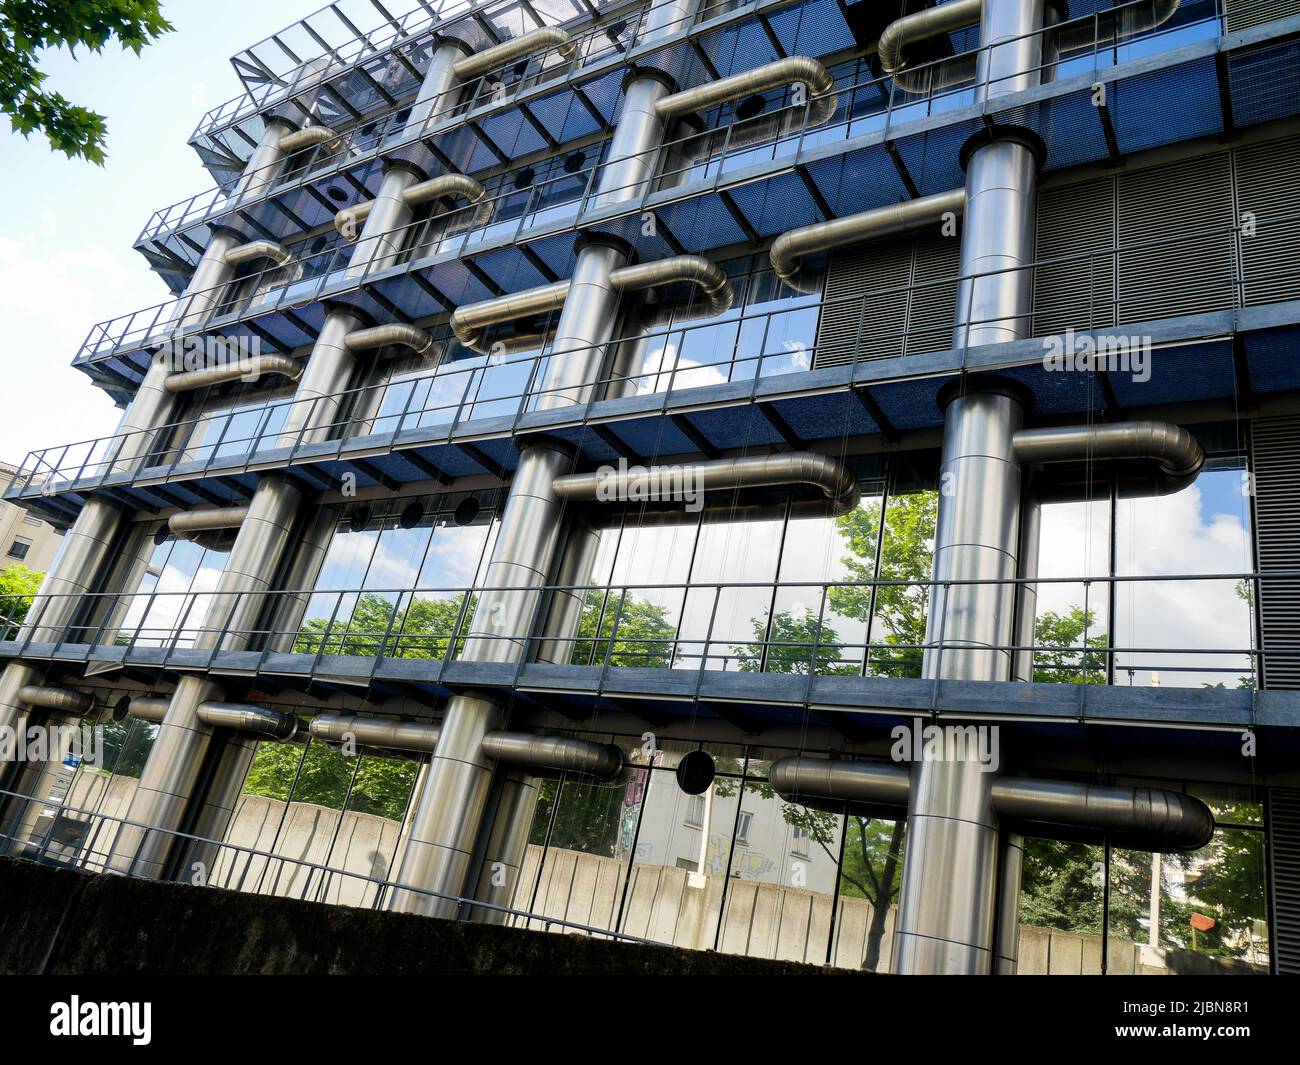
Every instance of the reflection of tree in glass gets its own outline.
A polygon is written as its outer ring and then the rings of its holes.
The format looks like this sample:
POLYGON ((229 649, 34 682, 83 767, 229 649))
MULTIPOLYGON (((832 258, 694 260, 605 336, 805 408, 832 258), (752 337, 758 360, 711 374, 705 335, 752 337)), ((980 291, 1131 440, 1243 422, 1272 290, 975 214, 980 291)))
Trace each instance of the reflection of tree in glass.
POLYGON ((0 639, 9 639, 14 636, 25 617, 45 575, 43 572, 35 571, 24 565, 16 563, 0 569, 0 639))
MULTIPOLYGON (((899 887, 905 836, 905 820, 887 821, 852 814, 847 817, 847 835, 844 841, 839 891, 842 896, 866 899, 872 906, 872 919, 867 933, 862 968, 874 971, 879 963, 880 951, 890 908, 896 900, 899 887)), ((834 865, 840 861, 838 833, 842 816, 829 811, 814 809, 780 800, 767 780, 751 778, 745 782, 746 791, 767 802, 780 801, 782 820, 793 828, 802 828, 834 865)), ((719 776, 715 778, 714 793, 716 798, 731 798, 739 793, 742 760, 719 758, 717 762, 719 776)))
POLYGON ((604 665, 607 654, 613 666, 666 668, 671 667, 676 626, 666 618, 666 608, 614 589, 608 593, 594 589, 588 591, 570 661, 574 664, 604 665))
POLYGON ((402 819, 417 767, 414 762, 365 754, 352 757, 318 742, 311 742, 305 755, 299 743, 267 743, 260 744, 245 785, 245 793, 281 800, 291 797, 294 802, 311 803, 339 810, 346 799, 348 809, 393 820, 402 819))
POLYGON ((400 616, 396 616, 398 605, 376 592, 360 593, 351 614, 309 619, 302 624, 294 644, 294 651, 301 653, 370 657, 383 653, 384 657, 432 659, 444 658, 453 633, 460 624, 456 653, 462 649, 476 600, 472 595, 462 618, 464 594, 446 599, 417 598, 403 602, 400 616))

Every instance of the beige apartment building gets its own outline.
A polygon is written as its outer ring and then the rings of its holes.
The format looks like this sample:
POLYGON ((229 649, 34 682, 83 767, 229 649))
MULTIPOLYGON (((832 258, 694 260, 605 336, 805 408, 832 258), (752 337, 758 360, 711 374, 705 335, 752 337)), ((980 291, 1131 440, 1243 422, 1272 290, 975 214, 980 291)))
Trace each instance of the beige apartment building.
MULTIPOLYGON (((19 563, 39 572, 47 570, 61 542, 61 533, 52 525, 36 516, 24 507, 7 500, 0 500, 0 568, 19 563)), ((18 474, 17 468, 9 463, 0 461, 0 483, 8 486, 18 474)), ((22 485, 26 484, 25 478, 20 478, 22 485)))

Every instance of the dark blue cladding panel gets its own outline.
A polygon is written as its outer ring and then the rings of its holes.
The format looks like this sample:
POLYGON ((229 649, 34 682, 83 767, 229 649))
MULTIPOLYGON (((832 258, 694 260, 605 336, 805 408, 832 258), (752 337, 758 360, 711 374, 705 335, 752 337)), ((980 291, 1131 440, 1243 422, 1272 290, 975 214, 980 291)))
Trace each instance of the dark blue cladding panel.
POLYGON ((852 393, 842 392, 837 394, 774 401, 773 406, 794 432, 804 441, 818 441, 879 432, 879 427, 868 414, 860 401, 852 393))
POLYGON ((1300 38, 1294 37, 1274 43, 1268 43, 1229 56, 1228 63, 1234 118, 1239 125, 1259 123, 1295 114, 1297 106, 1296 86, 1300 84, 1300 38), (1279 87, 1286 87, 1287 91, 1279 91, 1279 87))
POLYGON ((1128 78, 1110 86, 1111 106, 1120 153, 1127 155, 1147 149, 1222 131, 1222 114, 1219 102, 1215 66, 1213 57, 1205 57, 1170 69, 1154 71, 1128 78))
POLYGON ((763 237, 777 236, 791 227, 792 205, 810 203, 810 197, 801 179, 797 174, 785 172, 768 181, 743 185, 730 190, 730 195, 751 226, 763 237))
POLYGON ((1275 392, 1300 389, 1300 328, 1293 326, 1285 328, 1269 330, 1244 336, 1242 342, 1245 348, 1252 388, 1258 392, 1275 392))
POLYGON ((1151 353, 1150 378, 1144 381, 1134 379, 1145 374, 1128 372, 1109 373, 1108 377, 1119 403, 1124 406, 1162 405, 1235 395, 1237 391, 1231 340, 1224 340, 1180 349, 1157 350, 1151 353))
POLYGON ((939 427, 942 423, 942 417, 936 399, 939 390, 951 377, 936 377, 889 383, 874 387, 869 390, 886 418, 895 429, 904 431, 939 427))

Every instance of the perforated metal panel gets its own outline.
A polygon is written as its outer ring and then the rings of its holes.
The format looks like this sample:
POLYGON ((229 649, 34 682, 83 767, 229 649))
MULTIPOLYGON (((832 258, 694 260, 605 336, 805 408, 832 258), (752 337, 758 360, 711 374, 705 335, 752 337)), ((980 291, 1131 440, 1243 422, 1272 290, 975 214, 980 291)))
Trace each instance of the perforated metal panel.
POLYGON ((1270 873, 1275 965, 1277 974, 1300 974, 1300 791, 1270 788, 1268 808, 1270 832, 1270 873))
POLYGON ((959 240, 955 237, 927 235, 836 252, 828 267, 815 366, 820 367, 839 365, 861 360, 938 351, 950 349, 956 305, 956 280, 959 270, 959 240))
MULTIPOLYGON (((1252 423, 1252 444, 1256 514, 1258 566, 1260 572, 1300 570, 1300 417, 1262 419, 1252 423)), ((1261 579, 1259 609, 1263 654, 1262 676, 1263 686, 1272 689, 1300 690, 1300 653, 1270 650, 1271 648, 1300 648, 1300 578, 1261 579)))
POLYGON ((1243 232, 1240 242, 1246 304, 1260 304, 1300 298, 1300 272, 1295 269, 1295 249, 1300 243, 1300 219, 1282 220, 1296 213, 1296 199, 1300 184, 1300 137, 1237 149, 1234 156, 1238 214, 1244 219, 1249 215, 1254 227, 1253 236, 1243 232))
POLYGON ((1277 19, 1300 13, 1300 0, 1226 0, 1226 27, 1229 33, 1277 19))
POLYGON ((1116 240, 1115 178, 1107 176, 1086 182, 1042 189, 1038 204, 1035 260, 1041 264, 1035 271, 1034 308, 1034 336, 1051 336, 1072 328, 1078 330, 1111 326, 1115 321, 1115 261, 1111 252, 1116 240))

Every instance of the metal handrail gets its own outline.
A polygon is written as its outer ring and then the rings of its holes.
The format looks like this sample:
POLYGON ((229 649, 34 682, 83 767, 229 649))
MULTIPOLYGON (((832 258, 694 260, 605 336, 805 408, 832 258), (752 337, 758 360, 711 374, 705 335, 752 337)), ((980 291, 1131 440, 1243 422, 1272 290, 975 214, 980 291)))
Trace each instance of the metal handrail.
MULTIPOLYGON (((872 641, 869 623, 863 639, 792 640, 772 638, 773 593, 803 591, 818 598, 817 616, 823 619, 836 591, 893 588, 925 589, 927 604, 939 588, 999 586, 1018 587, 1083 586, 1086 601, 1093 586, 1109 587, 1214 582, 1248 586, 1256 603, 1267 582, 1300 580, 1300 569, 1263 572, 961 579, 818 581, 711 581, 666 583, 506 585, 382 588, 261 590, 244 592, 196 591, 33 595, 22 598, 38 606, 11 640, 15 657, 30 656, 33 647, 115 648, 129 655, 137 647, 166 646, 169 655, 181 651, 261 650, 261 654, 296 653, 314 656, 313 674, 326 656, 381 661, 393 658, 426 658, 443 664, 460 660, 466 640, 519 642, 519 636, 482 632, 474 626, 468 604, 490 593, 528 592, 537 595, 537 616, 543 616, 551 596, 559 592, 601 599, 595 632, 544 639, 590 650, 585 664, 611 668, 615 654, 632 659, 643 644, 661 658, 667 653, 667 669, 699 658, 702 668, 723 658, 768 663, 771 650, 814 648, 817 655, 835 648, 835 662, 858 661, 858 675, 866 675, 871 666, 909 652, 919 666, 919 653, 932 649, 941 655, 949 645, 941 626, 939 637, 919 644, 872 641), (677 593, 684 603, 689 592, 713 591, 709 630, 703 636, 689 632, 683 616, 672 631, 650 636, 620 635, 618 630, 628 605, 649 594, 677 593), (308 628, 299 620, 289 628, 231 628, 231 618, 272 613, 265 608, 293 596, 334 602, 324 629, 308 628), (716 636, 714 623, 723 594, 749 590, 769 592, 767 612, 754 619, 763 623, 763 636, 716 636), (455 624, 445 632, 405 632, 406 611, 416 600, 460 601, 455 624), (54 638, 32 639, 42 629, 41 614, 66 597, 78 600, 91 618, 102 615, 101 623, 65 624, 54 638), (356 602, 368 594, 390 609, 382 632, 351 628, 356 602), (178 608, 158 611, 179 620, 156 626, 145 624, 159 602, 180 603, 178 608), (210 613, 215 601, 223 606, 220 618, 190 624, 191 613, 210 613), (130 623, 119 608, 126 605, 128 615, 138 601, 145 606, 138 621, 130 623), (272 650, 286 638, 293 640, 293 652, 272 650), (250 615, 241 609, 248 602, 259 605, 250 615), (402 654, 403 650, 432 650, 440 653, 402 654), (605 609, 616 601, 611 623, 605 609), (844 659, 845 648, 860 653, 844 659)), ((1116 644, 1112 635, 1103 646, 1090 645, 1085 631, 1082 644, 1065 646, 1016 642, 985 649, 1013 653, 1019 651, 1079 657, 1058 668, 1106 677, 1117 655, 1228 656, 1251 660, 1248 667, 1201 665, 1191 667, 1127 664, 1115 668, 1257 676, 1260 657, 1300 655, 1300 646, 1257 646, 1252 632, 1245 645, 1186 648, 1116 644)), ((810 673, 826 663, 809 658, 810 673)))
MULTIPOLYGON (((1237 240, 1243 223, 1189 229, 1096 251, 1075 252, 989 273, 937 278, 814 303, 791 300, 765 310, 744 309, 715 318, 669 322, 644 333, 649 344, 679 336, 676 362, 624 376, 605 375, 592 382, 593 399, 613 385, 673 395, 692 372, 714 372, 733 380, 760 380, 775 373, 814 368, 822 353, 836 354, 839 363, 855 365, 874 358, 863 350, 868 342, 882 340, 879 324, 868 312, 874 302, 911 293, 944 291, 966 281, 1016 270, 1036 271, 1049 266, 1075 266, 1080 277, 1098 275, 1098 262, 1119 262, 1125 254, 1171 248, 1215 238, 1237 240), (850 357, 826 341, 815 342, 793 354, 789 349, 768 350, 770 325, 784 315, 816 306, 824 317, 827 310, 855 313, 859 323, 850 357), (731 356, 712 364, 681 366, 681 353, 690 334, 735 327, 731 356), (762 332, 758 340, 741 351, 741 336, 762 332), (807 364, 790 371, 795 355, 807 364)), ((480 405, 511 406, 519 417, 549 393, 534 382, 538 371, 551 357, 545 345, 538 351, 445 362, 428 374, 348 390, 329 401, 342 400, 337 409, 349 409, 348 400, 365 398, 376 412, 358 421, 353 415, 329 417, 325 428, 346 440, 375 434, 374 424, 392 425, 383 435, 430 424, 458 426, 473 420, 480 405), (521 390, 482 397, 483 383, 502 372, 527 378, 521 390), (409 389, 400 413, 384 411, 390 396, 401 397, 409 389), (416 391, 428 383, 426 398, 415 404, 416 391)), ((140 448, 130 470, 188 467, 198 475, 239 454, 253 455, 278 434, 279 415, 308 402, 312 414, 324 400, 301 401, 291 397, 258 403, 239 413, 265 412, 255 432, 241 437, 224 432, 218 442, 195 438, 207 426, 228 423, 231 411, 215 411, 148 430, 84 440, 30 452, 15 472, 10 485, 19 485, 15 497, 59 492, 85 480, 125 472, 115 457, 133 437, 146 436, 158 446, 140 448)), ((1079 329, 1122 329, 1124 294, 1111 292, 1107 297, 1089 285, 1086 297, 1066 293, 1060 306, 1037 304, 1028 314, 1036 318, 1065 312, 1079 329)), ((1246 305, 1246 282, 1267 282, 1271 276, 1245 275, 1240 255, 1230 255, 1233 278, 1208 281, 1233 309, 1246 305)), ((906 319, 882 339, 896 341, 899 355, 921 354, 907 350, 915 329, 906 319)), ((1258 240, 1269 230, 1300 220, 1300 211, 1254 220, 1258 240)), ((301 432, 295 440, 281 445, 296 455, 305 437, 301 432)), ((581 357, 583 350, 566 352, 565 358, 581 357)), ((611 339, 608 347, 633 338, 611 339)), ((927 345, 925 352, 946 349, 927 345)), ((1275 277, 1290 278, 1283 269, 1275 277)))
MULTIPOLYGON (((281 192, 333 174, 397 146, 452 131, 465 121, 479 94, 477 90, 470 95, 470 102, 448 117, 416 129, 400 130, 396 135, 388 129, 361 138, 359 131, 398 111, 401 105, 387 106, 380 112, 360 118, 352 130, 343 132, 343 147, 336 149, 315 148, 308 164, 296 168, 292 181, 274 183, 272 187, 242 201, 233 201, 220 185, 155 213, 135 243, 174 233, 188 225, 220 217, 281 192), (318 158, 328 165, 322 170, 315 163, 318 158)), ((848 72, 836 77, 836 94, 852 97, 848 105, 840 105, 847 117, 827 124, 822 131, 855 124, 873 116, 884 116, 886 128, 894 124, 895 111, 913 117, 919 104, 929 104, 928 114, 936 103, 970 92, 974 81, 934 90, 923 96, 895 90, 892 77, 852 77, 857 64, 843 64, 848 72)), ((1191 23, 1181 23, 1171 28, 1161 28, 1124 43, 1121 47, 1186 30, 1191 23)), ((776 124, 785 109, 793 118, 804 112, 803 104, 761 115, 762 122, 776 124)), ((911 77, 921 76, 930 67, 937 68, 949 60, 941 60, 908 69, 911 77)), ((1219 0, 1200 0, 1217 5, 1215 13, 1196 21, 1196 25, 1222 19, 1218 11, 1219 0)), ((496 95, 485 111, 512 102, 513 97, 496 95)), ((1102 52, 1100 27, 1095 31, 1099 43, 1092 56, 1096 63, 1102 52)), ((1099 15, 1083 16, 1064 25, 1099 20, 1099 15)), ((797 131, 772 138, 772 143, 797 137, 797 131)), ((589 61, 578 62, 574 69, 589 72, 591 65, 589 61)), ((1035 35, 1059 32, 1060 26, 1039 31, 1035 35)), ((982 49, 976 48, 964 56, 978 55, 982 49)), ((527 74, 517 84, 527 84, 527 74)), ((1040 70, 1054 64, 1043 63, 1040 70)), ((465 87, 455 90, 458 97, 465 87)), ((1146 0, 1130 0, 1139 4, 1146 0)))
MULTIPOLYGON (((372 885, 377 891, 370 908, 379 910, 395 891, 403 891, 458 904, 454 920, 465 921, 474 910, 486 910, 532 922, 540 922, 548 932, 554 926, 563 930, 609 937, 619 941, 659 945, 654 941, 626 933, 409 884, 393 877, 376 877, 304 859, 133 820, 60 802, 56 808, 60 815, 69 812, 85 816, 87 823, 96 822, 95 835, 72 856, 78 868, 142 879, 153 879, 136 869, 140 854, 152 835, 218 850, 212 865, 215 870, 222 851, 245 857, 244 872, 235 886, 205 878, 201 886, 244 892, 244 880, 255 858, 310 871, 303 883, 304 895, 318 872, 324 881, 333 876, 372 885), (114 845, 108 844, 93 861, 93 847, 105 822, 116 825, 118 838, 123 828, 138 829, 143 835, 125 872, 108 864, 114 845)), ((24 851, 19 855, 30 860, 67 864, 68 855, 52 849, 63 846, 52 839, 59 818, 54 817, 33 853, 31 840, 0 831, 0 853, 12 852, 16 843, 24 851)), ((45 798, 0 788, 0 795, 7 800, 49 804, 45 798)))

